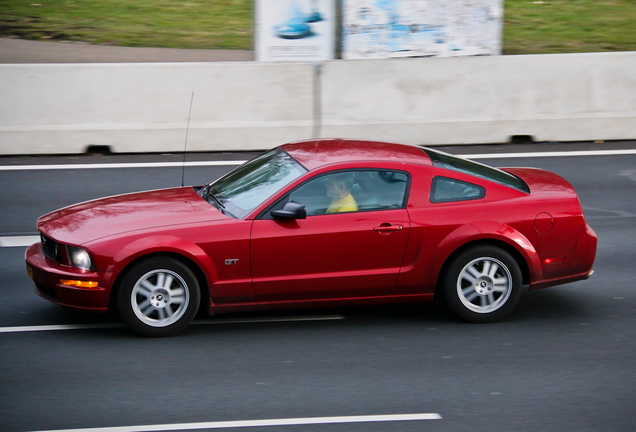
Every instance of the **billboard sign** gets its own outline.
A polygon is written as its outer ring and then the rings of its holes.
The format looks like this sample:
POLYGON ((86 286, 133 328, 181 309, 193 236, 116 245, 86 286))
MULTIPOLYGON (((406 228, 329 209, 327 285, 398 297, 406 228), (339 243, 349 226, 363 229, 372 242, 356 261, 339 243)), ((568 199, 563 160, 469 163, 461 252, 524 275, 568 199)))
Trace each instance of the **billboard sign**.
POLYGON ((500 55, 501 49, 503 10, 503 0, 342 0, 342 58, 349 59, 410 57, 441 56, 500 55))
POLYGON ((334 0, 255 0, 255 56, 257 61, 319 61, 333 59, 335 54, 335 25, 334 0))

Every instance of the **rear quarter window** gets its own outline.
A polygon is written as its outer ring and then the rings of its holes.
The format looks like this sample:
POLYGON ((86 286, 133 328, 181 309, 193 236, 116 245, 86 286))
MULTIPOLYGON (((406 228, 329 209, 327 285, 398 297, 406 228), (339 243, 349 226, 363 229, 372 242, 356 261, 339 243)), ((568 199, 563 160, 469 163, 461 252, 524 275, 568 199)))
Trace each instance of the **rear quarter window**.
POLYGON ((516 176, 502 170, 478 163, 467 159, 459 158, 449 154, 428 148, 421 147, 424 152, 428 155, 435 167, 449 170, 470 175, 509 187, 528 194, 530 193, 530 189, 525 182, 516 176))
POLYGON ((463 201, 474 200, 485 198, 485 188, 481 186, 466 182, 450 178, 437 176, 433 178, 431 186, 430 197, 430 201, 433 203, 439 203, 463 201))

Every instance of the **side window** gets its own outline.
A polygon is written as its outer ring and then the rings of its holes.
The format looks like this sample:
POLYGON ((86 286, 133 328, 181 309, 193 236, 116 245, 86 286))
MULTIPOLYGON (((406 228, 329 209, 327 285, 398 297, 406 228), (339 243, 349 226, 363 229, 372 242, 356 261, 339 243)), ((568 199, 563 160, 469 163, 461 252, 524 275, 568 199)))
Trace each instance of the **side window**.
POLYGON ((458 180, 442 177, 433 177, 430 195, 430 201, 434 203, 439 203, 461 201, 481 199, 485 197, 485 189, 481 186, 458 180))
POLYGON ((357 200, 361 210, 377 210, 402 208, 406 206, 407 200, 407 187, 410 179, 406 173, 393 171, 362 171, 356 173, 356 182, 354 185, 354 196, 357 200))
POLYGON ((406 173, 393 171, 365 170, 357 170, 353 171, 341 171, 320 176, 305 183, 293 191, 289 197, 289 201, 294 201, 305 205, 308 216, 342 212, 378 210, 401 208, 405 206, 407 199, 406 195, 409 177, 406 173))

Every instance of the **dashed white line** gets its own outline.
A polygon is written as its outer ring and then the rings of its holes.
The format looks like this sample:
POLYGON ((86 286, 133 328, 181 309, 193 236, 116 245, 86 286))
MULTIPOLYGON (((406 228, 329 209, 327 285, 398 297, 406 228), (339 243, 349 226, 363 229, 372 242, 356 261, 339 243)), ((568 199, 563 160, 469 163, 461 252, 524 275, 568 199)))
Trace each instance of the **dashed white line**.
POLYGON ((0 247, 26 247, 38 242, 40 242, 40 235, 33 235, 31 236, 8 236, 0 237, 0 247))
POLYGON ((124 323, 97 323, 93 324, 74 324, 52 325, 24 326, 0 327, 0 333, 17 333, 30 332, 53 331, 75 330, 88 329, 115 328, 124 327, 124 323))
POLYGON ((246 160, 238 160, 234 161, 195 161, 183 163, 184 162, 159 162, 137 163, 117 163, 95 164, 81 164, 39 165, 10 165, 0 166, 0 171, 40 170, 62 170, 85 169, 105 169, 138 168, 152 168, 175 167, 220 166, 234 166, 243 164, 246 160))
MULTIPOLYGON (((159 162, 137 163, 116 163, 94 164, 29 165, 8 165, 0 166, 0 171, 41 170, 103 169, 140 168, 152 168, 175 167, 220 166, 234 166, 243 164, 246 160, 235 160, 233 161, 193 161, 184 163, 182 162, 159 162)), ((457 156, 469 159, 524 158, 547 157, 601 156, 620 155, 632 155, 636 154, 636 149, 622 149, 618 150, 565 151, 528 152, 518 153, 467 154, 457 156)))
POLYGON ((457 155, 457 156, 468 159, 487 159, 510 158, 525 158, 548 157, 563 157, 586 156, 599 156, 622 155, 632 155, 636 154, 636 149, 624 149, 622 150, 605 150, 583 151, 568 151, 556 152, 552 151, 546 152, 507 153, 477 154, 457 155))
MULTIPOLYGON (((308 322, 325 321, 342 320, 347 319, 343 316, 337 315, 328 315, 324 316, 290 317, 281 317, 261 318, 201 320, 193 321, 190 325, 235 324, 268 323, 301 322, 308 322)), ((17 333, 32 332, 55 331, 81 330, 88 329, 117 328, 126 327, 123 323, 118 322, 114 323, 71 324, 51 325, 23 326, 0 327, 0 333, 17 333)))
POLYGON ((322 321, 343 320, 347 317, 339 315, 327 315, 325 316, 292 317, 275 317, 269 318, 225 319, 203 320, 193 321, 192 324, 208 325, 209 324, 228 324, 259 323, 282 322, 292 322, 315 321, 322 321))
POLYGON ((320 417, 253 420, 229 421, 152 425, 126 426, 115 427, 71 429, 40 431, 38 432, 135 432, 158 431, 173 431, 190 430, 235 428, 258 427, 287 426, 329 424, 363 423, 376 422, 398 422, 411 421, 438 420, 442 419, 441 415, 437 413, 420 413, 416 414, 380 415, 354 416, 320 417))

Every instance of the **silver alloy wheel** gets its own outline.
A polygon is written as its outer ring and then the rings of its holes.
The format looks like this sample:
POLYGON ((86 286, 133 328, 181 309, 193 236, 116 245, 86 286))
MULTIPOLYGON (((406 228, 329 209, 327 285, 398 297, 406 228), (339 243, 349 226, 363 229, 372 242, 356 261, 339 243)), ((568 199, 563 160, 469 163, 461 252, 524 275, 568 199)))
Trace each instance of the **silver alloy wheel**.
POLYGON ((471 311, 482 314, 486 314, 496 311, 506 303, 512 292, 513 284, 513 280, 509 269, 500 261, 491 257, 481 257, 472 260, 462 268, 457 279, 457 294, 462 304, 471 311))
POLYGON ((145 274, 137 281, 132 290, 130 299, 133 312, 140 321, 151 327, 166 327, 178 321, 186 312, 190 299, 189 288, 183 278, 173 271, 165 269, 156 269, 145 274))

